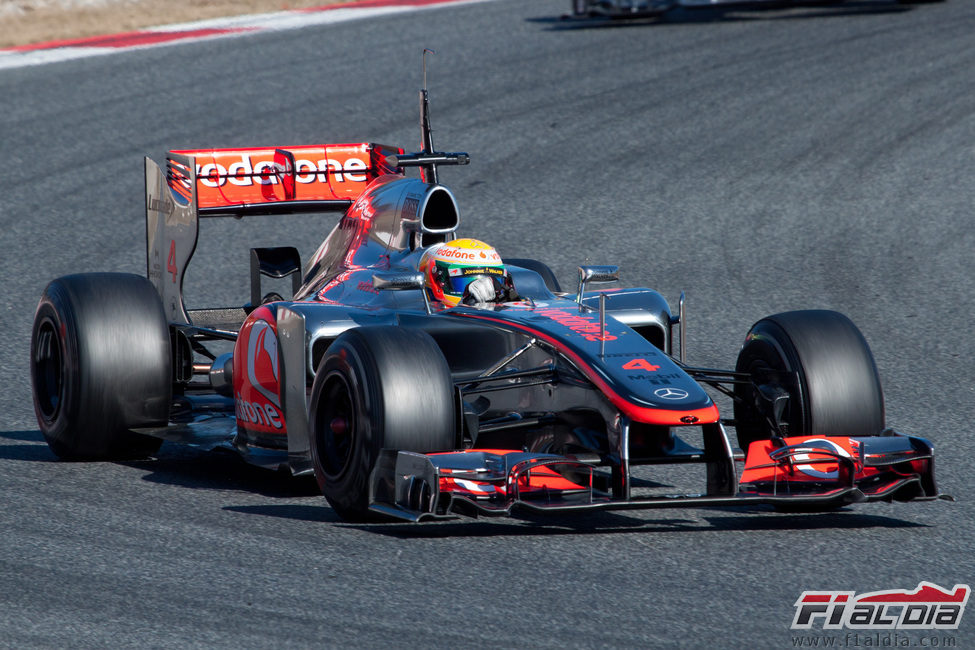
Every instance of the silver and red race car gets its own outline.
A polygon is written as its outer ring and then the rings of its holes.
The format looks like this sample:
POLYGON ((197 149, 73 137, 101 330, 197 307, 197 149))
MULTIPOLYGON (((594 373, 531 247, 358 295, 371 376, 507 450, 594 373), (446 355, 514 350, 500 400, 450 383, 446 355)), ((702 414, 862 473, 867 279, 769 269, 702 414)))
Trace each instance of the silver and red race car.
POLYGON ((581 266, 575 292, 566 292, 546 264, 530 259, 504 259, 504 291, 451 305, 430 288, 430 270, 420 271, 424 255, 456 241, 460 224, 455 195, 438 181, 438 166, 467 164, 468 154, 436 152, 429 127, 426 90, 420 94, 422 151, 414 153, 370 143, 170 152, 164 169, 146 158, 147 277, 115 273, 71 275, 50 282, 37 307, 32 335, 31 372, 35 410, 41 431, 56 456, 69 459, 142 457, 156 453, 163 440, 234 451, 250 463, 315 476, 330 505, 346 519, 392 518, 411 521, 462 515, 507 515, 517 511, 559 511, 757 504, 823 509, 860 501, 937 498, 931 443, 886 429, 883 395, 873 357, 861 333, 846 316, 830 311, 795 311, 763 318, 748 332, 733 371, 694 367, 685 363, 684 296, 675 314, 658 291, 618 287, 616 266, 581 266), (187 309, 182 281, 197 244, 199 219, 342 212, 339 222, 304 267, 295 247, 252 248, 250 301, 230 308, 187 309), (694 494, 659 493, 633 474, 666 464, 703 466, 706 481, 694 494), (722 418, 707 387, 733 400, 733 418, 722 418), (261 290, 268 277, 291 286, 288 298, 261 290), (741 452, 730 442, 725 425, 734 425, 741 452))

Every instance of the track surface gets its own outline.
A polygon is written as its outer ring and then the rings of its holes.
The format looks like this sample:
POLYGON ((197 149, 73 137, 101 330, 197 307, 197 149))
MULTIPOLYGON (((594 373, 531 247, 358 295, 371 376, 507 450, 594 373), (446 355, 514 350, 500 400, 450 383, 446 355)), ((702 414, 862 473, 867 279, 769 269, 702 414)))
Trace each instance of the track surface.
MULTIPOLYGON (((912 589, 923 579, 945 586, 975 582, 971 337, 975 129, 975 5, 958 0, 909 10, 880 0, 794 9, 676 12, 660 23, 582 25, 557 21, 568 0, 500 1, 377 20, 157 49, 0 73, 4 309, 0 310, 0 371, 6 391, 0 401, 0 646, 95 647, 459 646, 464 647, 792 647, 793 603, 803 589, 912 589), (682 288, 689 295, 690 359, 698 365, 730 366, 748 326, 769 312, 806 307, 838 309, 858 323, 873 347, 886 388, 889 424, 937 442, 940 487, 960 501, 855 507, 831 514, 788 515, 760 509, 655 511, 572 518, 361 526, 342 523, 308 485, 246 467, 232 459, 164 446, 157 460, 126 464, 56 462, 36 431, 27 376, 29 332, 35 302, 49 279, 72 271, 143 271, 142 155, 161 160, 169 148, 367 140, 414 146, 421 46, 437 49, 428 72, 439 147, 472 152, 472 165, 441 174, 461 201, 464 233, 489 240, 508 256, 542 258, 570 285, 578 262, 620 263, 630 284, 655 286, 674 301, 682 288)), ((240 303, 247 297, 247 247, 302 241, 305 256, 330 226, 304 218, 286 222, 205 223, 186 291, 191 306, 240 303)), ((975 612, 951 636, 958 648, 975 646, 975 612)))

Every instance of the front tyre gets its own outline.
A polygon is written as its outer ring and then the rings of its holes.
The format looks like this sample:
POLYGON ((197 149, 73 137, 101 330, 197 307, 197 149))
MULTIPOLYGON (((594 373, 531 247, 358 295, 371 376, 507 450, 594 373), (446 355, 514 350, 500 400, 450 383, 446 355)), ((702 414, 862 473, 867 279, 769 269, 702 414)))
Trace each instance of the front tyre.
POLYGON ((52 281, 46 288, 36 310, 32 333, 30 367, 34 407, 40 430, 52 451, 63 459, 96 459, 145 457, 158 450, 161 440, 130 432, 130 428, 164 426, 168 421, 172 390, 169 328, 158 293, 144 277, 128 274, 96 273, 65 276, 52 281))
POLYGON ((455 449, 455 416, 453 383, 449 368, 438 346, 426 332, 395 327, 362 327, 346 331, 330 345, 318 368, 312 388, 310 414, 311 455, 318 484, 329 503, 342 518, 352 521, 369 520, 369 478, 383 448, 424 453, 455 449))
POLYGON ((760 407, 761 399, 755 384, 764 386, 769 393, 781 388, 789 398, 782 418, 791 436, 878 436, 885 427, 884 398, 876 365, 868 344, 859 330, 847 317, 837 312, 821 310, 806 310, 781 313, 762 319, 751 328, 738 356, 736 371, 750 373, 753 379, 752 384, 736 384, 734 410, 739 446, 747 452, 750 442, 769 439, 776 433, 767 420, 771 412, 760 407))

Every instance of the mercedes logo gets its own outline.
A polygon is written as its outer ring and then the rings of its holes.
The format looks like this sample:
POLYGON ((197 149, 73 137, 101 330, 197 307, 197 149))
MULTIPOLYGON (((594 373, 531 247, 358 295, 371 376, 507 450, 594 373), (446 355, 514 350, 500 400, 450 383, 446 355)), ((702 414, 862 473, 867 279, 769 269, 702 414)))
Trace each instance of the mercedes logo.
POLYGON ((654 395, 662 399, 673 400, 680 400, 688 397, 688 392, 682 389, 669 387, 663 387, 665 388, 660 388, 654 391, 654 395))

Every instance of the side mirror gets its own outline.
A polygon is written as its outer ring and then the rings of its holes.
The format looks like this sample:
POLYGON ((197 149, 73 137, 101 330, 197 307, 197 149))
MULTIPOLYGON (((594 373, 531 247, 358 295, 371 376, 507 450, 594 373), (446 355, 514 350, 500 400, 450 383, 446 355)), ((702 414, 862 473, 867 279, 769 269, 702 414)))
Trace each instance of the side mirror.
POLYGON ((577 298, 577 303, 581 305, 584 292, 589 283, 603 283, 619 281, 619 267, 614 265, 586 265, 579 267, 579 282, 577 298))
POLYGON ((373 286, 376 290, 385 291, 421 290, 426 310, 428 314, 433 312, 426 292, 424 286, 424 277, 422 273, 416 272, 402 272, 386 271, 373 274, 373 286))
POLYGON ((388 272, 378 272, 373 275, 373 286, 376 290, 385 291, 395 291, 423 289, 424 285, 424 278, 422 273, 404 272, 388 272))

